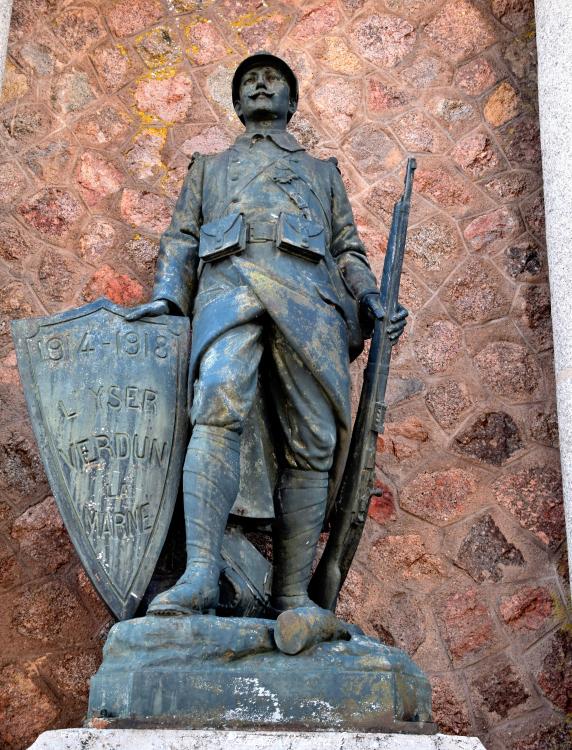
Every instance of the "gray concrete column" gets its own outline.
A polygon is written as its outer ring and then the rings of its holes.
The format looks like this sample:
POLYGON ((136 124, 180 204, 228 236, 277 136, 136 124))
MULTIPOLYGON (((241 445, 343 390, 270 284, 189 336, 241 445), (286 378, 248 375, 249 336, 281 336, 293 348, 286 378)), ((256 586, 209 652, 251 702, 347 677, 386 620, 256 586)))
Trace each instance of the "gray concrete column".
POLYGON ((3 82, 7 51, 10 22, 12 7, 12 0, 0 0, 0 89, 3 82))
POLYGON ((558 419, 569 559, 572 567, 572 4, 570 0, 535 0, 539 75, 539 101, 549 275, 551 295, 558 419))

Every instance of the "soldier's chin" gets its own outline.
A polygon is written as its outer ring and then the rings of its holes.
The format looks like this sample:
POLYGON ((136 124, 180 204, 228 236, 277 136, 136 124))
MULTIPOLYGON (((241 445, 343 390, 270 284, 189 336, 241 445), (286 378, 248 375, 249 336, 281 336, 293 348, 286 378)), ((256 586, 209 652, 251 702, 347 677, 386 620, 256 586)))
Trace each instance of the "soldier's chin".
POLYGON ((260 120, 277 119, 280 115, 280 113, 276 111, 272 101, 268 100, 257 104, 257 106, 252 109, 249 117, 253 120, 260 120))

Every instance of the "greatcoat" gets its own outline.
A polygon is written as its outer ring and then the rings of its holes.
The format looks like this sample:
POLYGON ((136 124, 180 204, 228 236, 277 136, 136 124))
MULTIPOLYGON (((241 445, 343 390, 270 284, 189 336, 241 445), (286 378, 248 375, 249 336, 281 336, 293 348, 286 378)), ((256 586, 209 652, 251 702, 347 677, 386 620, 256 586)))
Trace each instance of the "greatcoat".
MULTIPOLYGON (((349 362, 364 347, 357 303, 365 294, 378 291, 377 283, 367 261, 365 248, 357 233, 352 212, 336 161, 313 158, 287 131, 243 134, 229 149, 217 155, 194 155, 170 224, 161 239, 152 298, 165 299, 182 314, 192 317, 192 339, 189 372, 189 407, 192 402, 201 360, 216 340, 230 330, 259 318, 262 311, 301 359, 310 376, 319 383, 334 414, 337 428, 336 454, 330 480, 330 493, 335 492, 346 459, 351 425, 349 362), (298 219, 304 246, 312 233, 322 231, 325 250, 323 260, 308 259, 302 246, 287 253, 277 245, 277 230, 283 216, 298 219), (244 243, 217 260, 204 262, 199 256, 209 228, 224 249, 225 235, 236 214, 242 215, 244 243)), ((248 492, 242 485, 238 503, 242 515, 261 516, 261 498, 245 497, 248 492)), ((264 376, 257 396, 264 393, 264 376)), ((271 496, 263 501, 271 507, 271 496)), ((241 475, 248 472, 241 464, 241 475)))

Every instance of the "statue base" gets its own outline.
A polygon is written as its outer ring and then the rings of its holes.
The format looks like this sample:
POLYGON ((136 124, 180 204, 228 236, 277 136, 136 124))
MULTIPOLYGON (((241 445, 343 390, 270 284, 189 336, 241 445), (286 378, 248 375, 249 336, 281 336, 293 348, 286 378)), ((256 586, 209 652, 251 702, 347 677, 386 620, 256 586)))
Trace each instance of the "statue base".
POLYGON ((350 640, 321 642, 292 657, 277 650, 273 636, 275 621, 266 619, 221 617, 199 615, 183 617, 146 617, 118 623, 111 629, 104 651, 103 663, 91 682, 87 726, 114 728, 259 729, 264 728, 381 732, 404 732, 412 734, 434 734, 437 730, 431 719, 431 689, 427 678, 404 652, 384 645, 353 628, 350 640))
POLYGON ((110 750, 202 750, 207 747, 211 750, 302 750, 400 750, 486 750, 477 738, 441 735, 426 736, 395 734, 366 734, 339 732, 256 732, 201 730, 116 730, 67 729, 44 732, 28 750, 86 750, 110 750))

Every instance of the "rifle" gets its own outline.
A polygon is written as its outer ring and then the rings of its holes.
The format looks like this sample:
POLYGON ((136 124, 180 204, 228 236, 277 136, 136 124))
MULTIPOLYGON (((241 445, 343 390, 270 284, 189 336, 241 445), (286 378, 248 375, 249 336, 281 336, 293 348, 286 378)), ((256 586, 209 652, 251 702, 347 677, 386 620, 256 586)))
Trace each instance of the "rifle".
POLYGON ((331 516, 330 533, 324 551, 310 583, 309 594, 312 600, 322 607, 334 610, 340 590, 344 582, 361 538, 371 498, 374 478, 377 435, 383 432, 386 407, 384 400, 388 379, 392 347, 387 330, 398 307, 398 297, 409 216, 415 159, 409 157, 406 169, 404 194, 394 207, 391 227, 380 286, 380 296, 385 312, 384 320, 376 321, 363 382, 358 410, 352 433, 347 462, 331 516))

